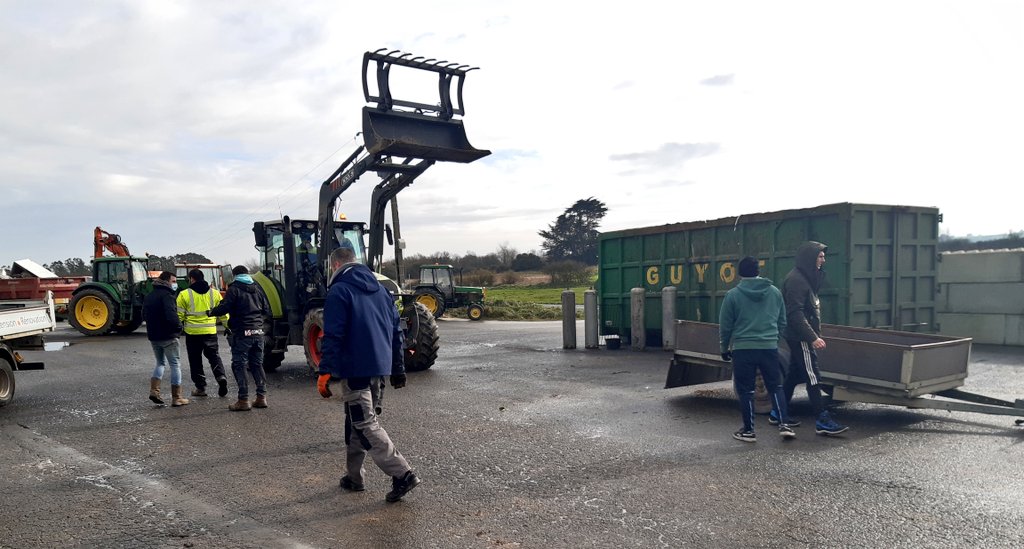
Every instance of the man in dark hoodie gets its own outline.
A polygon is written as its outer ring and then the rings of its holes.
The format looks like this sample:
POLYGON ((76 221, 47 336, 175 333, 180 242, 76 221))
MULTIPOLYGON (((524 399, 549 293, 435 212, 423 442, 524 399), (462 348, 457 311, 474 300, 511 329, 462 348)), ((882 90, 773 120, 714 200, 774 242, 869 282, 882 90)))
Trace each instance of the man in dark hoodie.
POLYGON ((207 316, 206 312, 217 306, 221 300, 220 291, 209 286, 202 271, 197 268, 188 272, 189 286, 178 294, 176 302, 178 315, 184 327, 186 348, 191 378, 195 387, 191 396, 202 397, 207 396, 206 389, 207 379, 204 373, 203 356, 210 362, 211 368, 218 385, 218 396, 225 397, 228 391, 224 366, 220 357, 216 326, 218 321, 222 324, 227 323, 227 317, 216 318, 207 316))
POLYGON ((232 353, 232 369, 238 388, 238 401, 227 408, 232 411, 249 411, 252 407, 264 408, 268 406, 266 396, 266 377, 263 369, 264 331, 264 317, 270 315, 270 308, 264 293, 254 282, 244 264, 233 268, 234 279, 221 303, 205 313, 207 317, 217 317, 229 315, 228 324, 228 338, 232 353), (256 389, 256 399, 251 405, 248 399, 248 386, 246 370, 251 373, 256 389))
POLYGON ((172 406, 181 406, 190 403, 181 394, 180 348, 178 338, 183 330, 175 306, 175 287, 176 279, 173 273, 164 270, 153 282, 153 290, 144 298, 142 314, 146 324, 147 332, 156 360, 156 366, 151 377, 150 400, 157 404, 164 404, 160 394, 160 389, 165 363, 171 370, 172 406))
POLYGON ((403 353, 403 334, 394 298, 379 282, 368 267, 356 261, 352 247, 340 247, 330 254, 330 263, 333 273, 328 282, 329 289, 324 308, 322 356, 319 368, 318 390, 325 399, 331 396, 329 384, 332 379, 342 379, 342 399, 345 410, 346 473, 340 480, 340 487, 349 491, 364 491, 364 474, 363 463, 367 452, 379 468, 392 478, 392 490, 385 496, 386 502, 396 502, 420 483, 407 461, 397 450, 386 431, 378 424, 377 413, 384 376, 390 376, 391 385, 396 389, 406 386, 403 353))
MULTIPOLYGON (((783 393, 781 365, 778 352, 779 339, 786 327, 786 315, 782 295, 769 279, 759 277, 759 267, 757 258, 747 256, 740 261, 738 269, 741 279, 737 286, 726 292, 720 311, 720 348, 723 360, 733 362, 734 386, 739 399, 743 425, 742 429, 732 435, 735 439, 746 442, 756 442, 754 427, 754 397, 756 374, 759 370, 771 397, 772 409, 777 417, 788 418, 785 398, 783 393)), ((796 435, 786 420, 778 424, 779 434, 784 438, 792 438, 796 435)))
MULTIPOLYGON (((828 247, 820 242, 808 241, 797 248, 795 260, 795 266, 787 275, 783 282, 782 291, 785 302, 788 324, 784 335, 790 350, 790 363, 784 386, 787 404, 791 400, 796 384, 805 383, 809 399, 816 415, 816 433, 823 435, 836 435, 849 429, 834 421, 824 405, 820 387, 820 371, 818 365, 817 351, 826 348, 826 343, 821 337, 820 303, 818 293, 824 278, 825 253, 828 247)), ((770 417, 768 421, 778 421, 777 417, 770 417)))

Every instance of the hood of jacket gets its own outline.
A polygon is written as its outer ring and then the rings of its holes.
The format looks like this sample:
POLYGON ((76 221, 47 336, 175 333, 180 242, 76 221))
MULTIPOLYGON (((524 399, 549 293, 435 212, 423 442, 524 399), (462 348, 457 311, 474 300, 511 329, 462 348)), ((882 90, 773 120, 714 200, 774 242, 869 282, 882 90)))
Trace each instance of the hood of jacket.
POLYGON ((766 278, 758 277, 752 278, 743 278, 736 287, 740 293, 752 301, 758 302, 764 300, 769 293, 772 286, 772 281, 766 278))
POLYGON ((231 285, 232 286, 243 292, 254 293, 258 290, 250 275, 236 275, 234 280, 231 285))
POLYGON ((381 286, 374 274, 367 266, 360 263, 352 263, 341 266, 332 276, 329 284, 344 283, 363 293, 369 294, 377 292, 381 286))
POLYGON ((199 280, 188 287, 198 294, 205 294, 209 292, 210 286, 205 280, 199 280))
POLYGON ((809 283, 816 294, 819 289, 825 274, 823 269, 817 269, 817 258, 819 253, 827 250, 827 245, 814 241, 808 241, 803 244, 797 249, 795 259, 795 267, 802 273, 809 283))

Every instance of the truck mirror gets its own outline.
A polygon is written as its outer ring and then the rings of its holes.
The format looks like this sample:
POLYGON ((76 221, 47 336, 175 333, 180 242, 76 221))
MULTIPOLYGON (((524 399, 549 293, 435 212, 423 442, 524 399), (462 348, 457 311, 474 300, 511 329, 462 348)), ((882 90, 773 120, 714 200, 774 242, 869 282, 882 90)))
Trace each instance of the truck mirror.
POLYGON ((265 226, 264 222, 255 222, 252 229, 255 235, 255 239, 259 246, 266 246, 266 233, 265 226))

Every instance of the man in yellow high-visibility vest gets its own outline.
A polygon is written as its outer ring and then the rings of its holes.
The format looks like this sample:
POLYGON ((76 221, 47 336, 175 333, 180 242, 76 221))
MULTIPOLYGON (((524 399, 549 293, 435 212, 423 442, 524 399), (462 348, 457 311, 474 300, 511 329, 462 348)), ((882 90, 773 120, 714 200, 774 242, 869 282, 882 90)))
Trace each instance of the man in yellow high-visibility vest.
POLYGON ((209 361, 215 378, 219 386, 217 395, 224 398, 228 392, 224 365, 219 355, 216 325, 218 321, 226 326, 228 315, 217 318, 207 316, 207 312, 221 302, 221 295, 218 289, 209 287, 201 270, 193 269, 188 273, 189 287, 178 294, 176 301, 178 315, 184 327, 187 354, 191 378, 195 387, 192 392, 192 396, 207 397, 206 388, 207 381, 204 373, 203 356, 209 361))

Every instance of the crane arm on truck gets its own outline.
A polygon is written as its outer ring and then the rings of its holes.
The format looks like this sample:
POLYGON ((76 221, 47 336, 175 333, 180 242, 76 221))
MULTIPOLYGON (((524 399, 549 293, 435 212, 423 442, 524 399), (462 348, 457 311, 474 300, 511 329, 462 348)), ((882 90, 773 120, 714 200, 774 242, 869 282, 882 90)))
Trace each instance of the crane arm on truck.
POLYGON ((97 226, 94 231, 94 258, 103 257, 105 250, 118 257, 128 257, 131 255, 127 247, 122 241, 119 235, 110 233, 97 226))

